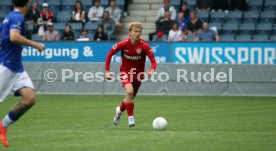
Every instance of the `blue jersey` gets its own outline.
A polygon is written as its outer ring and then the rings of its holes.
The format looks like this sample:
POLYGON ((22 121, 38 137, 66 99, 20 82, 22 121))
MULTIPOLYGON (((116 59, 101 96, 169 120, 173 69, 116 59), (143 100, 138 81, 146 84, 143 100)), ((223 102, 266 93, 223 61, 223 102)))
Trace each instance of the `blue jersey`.
POLYGON ((25 34, 25 22, 24 17, 20 12, 16 11, 11 11, 13 12, 8 13, 6 17, 4 19, 2 25, 2 32, 1 30, 2 37, 0 53, 0 64, 2 64, 12 71, 12 72, 19 73, 24 71, 22 61, 22 54, 21 56, 22 50, 22 46, 20 45, 15 44, 10 41, 10 30, 13 29, 20 31, 20 34, 23 35, 25 34))

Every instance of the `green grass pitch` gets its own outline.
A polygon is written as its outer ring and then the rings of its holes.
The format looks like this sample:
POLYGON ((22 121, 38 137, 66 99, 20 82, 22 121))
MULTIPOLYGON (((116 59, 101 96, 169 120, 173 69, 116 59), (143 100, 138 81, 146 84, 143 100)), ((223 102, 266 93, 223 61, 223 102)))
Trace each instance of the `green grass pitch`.
MULTIPOLYGON (((191 97, 169 96, 138 96, 135 101, 135 112, 136 126, 128 129, 126 112, 123 115, 120 124, 117 126, 112 125, 112 121, 116 105, 120 104, 123 96, 80 95, 38 95, 35 107, 31 110, 16 123, 9 128, 8 137, 11 146, 5 149, 0 143, 0 151, 276 151, 276 97, 191 97), (162 116, 166 118, 168 122, 168 127, 166 131, 156 131, 152 130, 152 120, 158 116, 162 116)), ((2 103, 0 103, 0 114, 1 118, 5 115, 10 108, 17 102, 18 98, 10 96, 2 103)))

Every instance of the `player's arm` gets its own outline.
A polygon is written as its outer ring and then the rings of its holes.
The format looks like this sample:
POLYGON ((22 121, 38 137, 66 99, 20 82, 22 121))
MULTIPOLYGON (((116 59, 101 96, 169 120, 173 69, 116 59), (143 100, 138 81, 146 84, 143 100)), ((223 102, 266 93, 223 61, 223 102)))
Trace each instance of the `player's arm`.
POLYGON ((115 44, 108 53, 106 57, 105 70, 105 75, 106 79, 111 79, 110 70, 110 66, 111 60, 113 55, 117 53, 120 49, 120 45, 121 47, 120 43, 116 44, 115 44))
POLYGON ((30 40, 26 38, 21 35, 19 30, 15 29, 10 29, 10 41, 13 43, 20 45, 28 45, 34 47, 39 51, 41 52, 45 47, 46 46, 42 43, 38 43, 34 41, 30 40))
POLYGON ((151 62, 151 66, 148 72, 147 73, 149 77, 152 75, 155 70, 157 66, 157 64, 152 50, 149 50, 146 55, 147 55, 151 62))

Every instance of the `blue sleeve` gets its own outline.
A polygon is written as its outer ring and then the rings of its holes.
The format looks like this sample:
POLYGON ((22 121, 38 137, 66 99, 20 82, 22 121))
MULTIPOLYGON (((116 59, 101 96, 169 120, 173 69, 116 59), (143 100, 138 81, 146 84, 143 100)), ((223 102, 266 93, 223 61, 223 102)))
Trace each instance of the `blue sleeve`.
POLYGON ((9 29, 11 30, 12 29, 16 29, 20 31, 24 30, 21 28, 25 26, 21 26, 24 25, 24 21, 23 17, 19 16, 14 16, 10 18, 10 23, 9 21, 10 25, 9 29))

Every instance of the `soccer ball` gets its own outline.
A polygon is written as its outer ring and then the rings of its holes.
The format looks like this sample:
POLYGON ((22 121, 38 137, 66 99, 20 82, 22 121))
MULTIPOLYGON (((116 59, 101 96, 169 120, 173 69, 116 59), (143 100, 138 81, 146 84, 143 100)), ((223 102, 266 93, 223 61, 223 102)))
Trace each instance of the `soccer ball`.
POLYGON ((154 130, 166 130, 167 124, 167 122, 165 118, 162 117, 158 117, 154 119, 152 125, 154 130))

